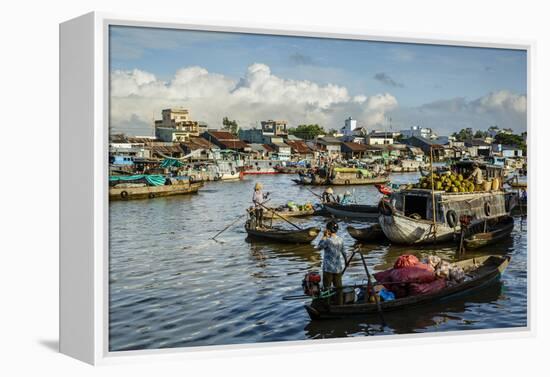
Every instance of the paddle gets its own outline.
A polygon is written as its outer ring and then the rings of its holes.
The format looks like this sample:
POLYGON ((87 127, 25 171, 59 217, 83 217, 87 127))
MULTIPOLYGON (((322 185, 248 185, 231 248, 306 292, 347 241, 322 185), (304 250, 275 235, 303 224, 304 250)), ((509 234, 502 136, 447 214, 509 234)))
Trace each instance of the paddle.
POLYGON ((306 190, 313 194, 315 196, 321 199, 322 199, 322 196, 318 194, 307 188, 306 189, 306 190))
POLYGON ((273 215, 274 214, 281 218, 283 220, 290 224, 299 230, 304 230, 298 226, 279 214, 273 209, 268 208, 261 203, 258 203, 260 206, 268 211, 271 211, 273 215))
POLYGON ((224 232, 232 226, 243 217, 247 215, 247 213, 244 214, 238 217, 232 222, 222 230, 219 232, 213 237, 210 239, 214 240, 222 233, 224 232))
MULTIPOLYGON (((215 240, 220 234, 224 232, 232 226, 238 221, 248 214, 249 213, 245 213, 237 218, 222 230, 219 232, 213 237, 211 239, 215 240)), ((265 202, 267 203, 270 199, 269 199, 265 202)))

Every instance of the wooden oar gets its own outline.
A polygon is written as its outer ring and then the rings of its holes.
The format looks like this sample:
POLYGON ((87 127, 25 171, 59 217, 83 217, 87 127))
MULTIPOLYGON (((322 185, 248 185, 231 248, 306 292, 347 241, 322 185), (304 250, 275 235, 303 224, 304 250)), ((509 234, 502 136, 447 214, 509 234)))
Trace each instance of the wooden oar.
POLYGON ((366 262, 362 253, 360 253, 361 259, 367 275, 368 289, 370 289, 375 298, 375 300, 380 318, 382 322, 382 327, 383 327, 387 326, 382 313, 382 310, 378 296, 374 290, 370 273, 367 266, 366 262))
POLYGON ((322 196, 318 194, 307 188, 306 189, 306 190, 313 194, 315 196, 321 199, 322 199, 322 196))
POLYGON ((281 218, 283 220, 290 224, 299 230, 304 230, 298 226, 276 212, 275 210, 268 208, 261 203, 258 203, 260 206, 268 211, 271 211, 273 215, 274 214, 281 218))
MULTIPOLYGON (((220 234, 224 232, 232 226, 243 217, 247 215, 249 213, 245 213, 237 218, 222 230, 219 232, 213 237, 211 239, 215 240, 220 234)), ((267 203, 270 199, 269 199, 265 202, 267 203)))
POLYGON ((224 232, 232 226, 243 217, 247 215, 247 213, 245 213, 245 214, 238 217, 232 222, 222 230, 219 232, 213 237, 211 239, 215 240, 220 234, 224 232))

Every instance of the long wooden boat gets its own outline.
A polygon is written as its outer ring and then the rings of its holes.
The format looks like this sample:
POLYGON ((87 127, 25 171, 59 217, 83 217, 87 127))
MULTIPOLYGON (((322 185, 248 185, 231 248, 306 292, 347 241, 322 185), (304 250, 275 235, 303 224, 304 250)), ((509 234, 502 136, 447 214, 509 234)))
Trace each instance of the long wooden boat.
POLYGON ((155 186, 131 187, 113 187, 109 189, 109 200, 112 201, 124 200, 143 199, 151 199, 161 197, 190 194, 197 193, 199 189, 204 186, 202 182, 182 182, 179 184, 155 186))
POLYGON ((344 186, 351 185, 366 185, 383 184, 389 182, 389 178, 386 176, 381 176, 369 178, 363 177, 344 175, 340 175, 333 178, 329 179, 329 185, 340 185, 344 186))
POLYGON ((379 214, 378 207, 373 205, 346 204, 346 205, 341 204, 337 203, 326 203, 324 206, 328 212, 336 217, 347 218, 376 218, 379 214))
POLYGON ((475 249, 487 246, 493 244, 509 237, 514 228, 514 218, 510 216, 506 216, 502 219, 500 219, 493 225, 489 225, 488 231, 474 234, 464 240, 464 246, 468 249, 475 249))
POLYGON ((274 217, 272 218, 276 220, 279 217, 285 217, 283 218, 292 217, 303 217, 315 215, 316 211, 314 209, 308 210, 300 210, 296 211, 288 210, 275 210, 271 209, 271 210, 265 212, 264 217, 267 218, 274 217))
POLYGON ((351 237, 359 241, 366 242, 382 241, 386 239, 386 238, 379 223, 375 223, 371 225, 364 228, 356 228, 350 225, 346 228, 351 237))
MULTIPOLYGON (((510 262, 511 256, 504 256, 490 255, 464 260, 453 264, 463 268, 466 274, 466 278, 464 282, 449 286, 437 292, 433 293, 413 296, 387 301, 380 302, 381 308, 383 312, 408 309, 414 307, 433 303, 442 300, 447 300, 472 293, 472 292, 482 289, 493 282, 498 281, 510 262)), ((335 318, 344 318, 359 315, 377 314, 377 304, 368 302, 357 302, 350 304, 338 305, 331 303, 328 299, 314 298, 310 304, 305 305, 305 308, 312 320, 335 318)))
POLYGON ((245 229, 249 236, 287 243, 309 243, 315 239, 322 229, 315 227, 311 227, 301 230, 290 230, 274 228, 253 228, 248 221, 245 225, 245 229))

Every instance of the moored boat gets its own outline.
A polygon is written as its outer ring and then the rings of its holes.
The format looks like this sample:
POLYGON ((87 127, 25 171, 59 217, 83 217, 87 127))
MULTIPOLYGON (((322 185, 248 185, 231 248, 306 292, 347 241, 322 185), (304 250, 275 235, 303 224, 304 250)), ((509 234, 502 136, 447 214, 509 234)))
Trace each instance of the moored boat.
POLYGON ((509 214, 517 202, 517 194, 504 192, 499 190, 486 192, 456 192, 432 191, 428 189, 406 189, 392 193, 388 201, 381 202, 381 213, 379 217, 379 222, 386 237, 392 242, 402 244, 415 244, 450 241, 460 228, 460 216, 468 216, 476 221, 498 218, 509 214))
POLYGON ((350 225, 346 228, 351 237, 359 241, 366 242, 382 241, 386 239, 386 238, 381 228, 380 224, 375 223, 364 228, 356 228, 350 225))
POLYGON ((349 204, 327 203, 323 206, 326 208, 327 212, 336 217, 345 218, 377 218, 379 213, 377 206, 371 205, 349 204))
POLYGON ((273 219, 277 219, 277 217, 303 217, 315 215, 316 211, 312 208, 313 209, 303 210, 296 210, 294 211, 289 209, 283 210, 271 209, 265 212, 265 217, 268 218, 273 216, 273 219))
POLYGON ((246 221, 245 228, 249 236, 287 243, 309 243, 315 239, 321 230, 317 227, 311 227, 300 230, 291 230, 275 228, 259 228, 252 226, 252 222, 246 221))
POLYGON ((514 218, 510 216, 505 216, 502 218, 496 219, 493 221, 489 221, 487 225, 481 224, 476 225, 476 227, 488 227, 485 231, 473 234, 464 239, 464 245, 466 249, 475 249, 487 246, 498 242, 509 237, 514 228, 514 218))
POLYGON ((140 185, 130 184, 124 184, 109 188, 109 201, 141 199, 151 199, 159 197, 181 195, 197 193, 199 189, 204 186, 202 182, 192 182, 188 180, 176 180, 173 184, 165 185, 148 186, 144 184, 140 185))
MULTIPOLYGON (((490 255, 464 260, 452 264, 456 266, 460 267, 464 270, 466 277, 464 281, 460 283, 449 284, 444 288, 436 292, 405 297, 388 301, 384 301, 380 302, 380 309, 384 312, 409 309, 414 307, 433 303, 442 300, 448 300, 474 292, 481 289, 494 282, 499 280, 511 260, 511 256, 504 256, 490 255)), ((378 311, 376 303, 368 302, 365 294, 365 299, 361 302, 356 301, 348 304, 338 305, 325 298, 313 298, 310 304, 305 305, 305 308, 312 320, 335 318, 343 318, 361 315, 376 314, 378 311)))

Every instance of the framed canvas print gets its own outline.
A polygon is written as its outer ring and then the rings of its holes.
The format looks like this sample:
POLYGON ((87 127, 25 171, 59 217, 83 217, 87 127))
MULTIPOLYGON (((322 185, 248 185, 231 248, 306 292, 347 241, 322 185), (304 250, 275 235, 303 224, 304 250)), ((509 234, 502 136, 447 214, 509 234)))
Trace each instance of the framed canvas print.
POLYGON ((528 246, 528 165, 530 126, 531 43, 481 40, 470 41, 368 34, 359 31, 260 29, 239 25, 192 24, 90 13, 60 25, 61 150, 60 351, 90 363, 198 351, 249 350, 258 347, 300 346, 361 340, 363 345, 385 339, 454 335, 481 337, 494 333, 531 332, 529 289, 531 256, 528 246))

